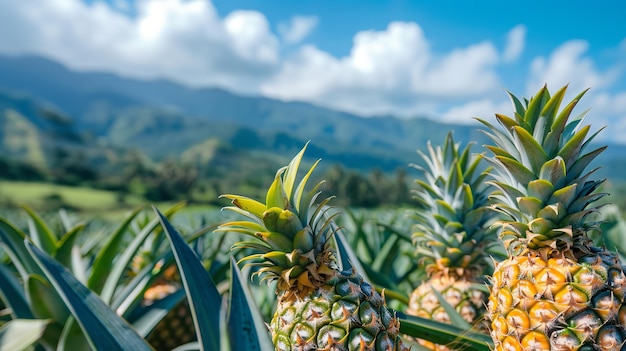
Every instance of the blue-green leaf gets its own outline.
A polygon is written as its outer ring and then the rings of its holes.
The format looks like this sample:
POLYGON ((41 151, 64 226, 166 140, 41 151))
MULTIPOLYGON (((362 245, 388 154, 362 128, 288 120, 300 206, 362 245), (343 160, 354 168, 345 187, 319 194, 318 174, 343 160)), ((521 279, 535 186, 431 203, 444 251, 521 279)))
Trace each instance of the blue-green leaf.
POLYGON ((220 350, 220 341, 219 314, 215 312, 221 307, 221 297, 214 283, 195 252, 190 248, 184 239, 173 227, 162 213, 155 208, 154 209, 160 220, 173 251, 184 288, 186 292, 198 338, 202 350, 220 350))
POLYGON ((15 319, 8 322, 0 328, 0 351, 19 351, 27 349, 41 338, 48 323, 48 320, 28 319, 15 319))
POLYGON ((230 300, 227 322, 231 348, 235 350, 257 350, 272 351, 274 348, 267 329, 264 323, 252 296, 246 285, 237 265, 235 259, 231 256, 231 277, 230 300))
POLYGON ((435 295, 438 300, 439 304, 443 307, 447 314, 450 319, 450 324, 454 325, 461 328, 466 329, 466 330, 471 328, 471 325, 456 311, 454 307, 449 304, 441 294, 441 293, 431 286, 431 290, 435 295))
POLYGON ((400 333, 430 341, 442 345, 450 345, 454 349, 469 351, 489 351, 493 349, 493 344, 490 336, 488 335, 469 331, 450 324, 443 323, 419 317, 406 315, 400 312, 396 312, 400 321, 400 333))
POLYGON ((57 239, 56 237, 50 228, 38 214, 27 206, 21 206, 27 213, 29 217, 29 235, 31 239, 37 246, 50 255, 52 255, 56 252, 57 246, 57 239))
POLYGON ((25 242, 26 247, 34 259, 44 272, 78 322, 86 336, 92 348, 96 350, 120 351, 127 350, 153 350, 143 338, 125 321, 118 316, 93 292, 79 282, 70 272, 44 252, 29 242, 25 242))
POLYGON ((11 260, 19 272, 23 279, 27 279, 28 274, 34 273, 44 275, 39 267, 33 260, 24 245, 25 234, 7 220, 0 217, 0 245, 4 247, 11 260))
POLYGON ((23 287, 17 279, 13 272, 11 272, 5 265, 0 265, 0 281, 3 281, 0 285, 0 296, 5 303, 11 308, 11 314, 14 319, 19 318, 30 319, 34 319, 26 298, 23 287))
POLYGON ((28 293, 27 297, 29 300, 32 311, 37 318, 46 319, 50 319, 62 325, 66 321, 70 314, 70 312, 57 292, 44 277, 32 274, 28 278, 25 285, 28 293))
POLYGON ((340 230, 336 230, 333 224, 333 231, 335 231, 334 237, 337 249, 338 258, 338 262, 340 266, 343 271, 353 269, 361 275, 365 282, 371 283, 371 281, 367 275, 365 269, 362 267, 357 255, 349 245, 348 241, 340 230))
POLYGON ((79 233, 85 228, 85 224, 81 223, 73 227, 64 234, 58 242, 56 251, 54 256, 56 260, 69 269, 72 269, 72 251, 75 246, 75 243, 79 233))
POLYGON ((109 237, 108 241, 102 249, 97 254, 92 267, 92 271, 89 277, 87 285, 92 290, 97 293, 101 293, 111 269, 114 260, 118 255, 121 250, 124 235, 134 218, 140 213, 143 208, 136 208, 130 215, 128 215, 125 219, 109 237))
POLYGON ((167 314, 185 298, 185 291, 181 289, 163 298, 156 301, 150 306, 146 307, 141 316, 137 320, 132 323, 134 327, 140 335, 147 337, 150 333, 167 314))
POLYGON ((91 351, 92 349, 88 341, 79 324, 78 324, 73 316, 70 316, 67 320, 58 338, 58 343, 56 351, 91 351))

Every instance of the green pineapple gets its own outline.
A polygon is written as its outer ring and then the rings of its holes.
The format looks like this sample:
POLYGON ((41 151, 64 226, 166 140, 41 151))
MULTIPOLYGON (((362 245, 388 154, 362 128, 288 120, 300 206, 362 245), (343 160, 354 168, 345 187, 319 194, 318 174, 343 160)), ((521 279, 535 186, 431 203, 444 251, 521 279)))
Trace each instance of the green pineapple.
POLYGON ((251 240, 236 243, 233 247, 251 249, 257 253, 244 258, 251 265, 259 267, 257 273, 264 280, 277 282, 277 307, 269 326, 276 350, 407 350, 399 336, 399 321, 386 306, 383 298, 353 270, 340 272, 329 240, 333 234, 332 219, 326 217, 328 198, 315 205, 321 182, 305 193, 305 186, 317 163, 313 165, 298 184, 296 178, 305 147, 286 167, 280 169, 268 191, 265 203, 237 195, 222 195, 235 205, 226 208, 246 216, 247 220, 228 222, 219 229, 251 235, 251 240))
MULTIPOLYGON (((418 200, 423 208, 415 213, 417 222, 413 236, 417 249, 417 257, 427 279, 412 292, 406 313, 445 323, 451 323, 451 319, 435 293, 440 293, 447 303, 455 309, 467 322, 475 324, 479 329, 486 331, 486 323, 482 323, 486 309, 488 291, 485 287, 484 274, 491 274, 493 267, 491 256, 496 252, 492 250, 499 245, 496 231, 491 228, 495 212, 491 211, 487 206, 492 187, 485 183, 487 172, 479 169, 483 155, 470 155, 471 144, 462 149, 454 142, 451 132, 447 137, 443 146, 435 148, 428 142, 428 155, 417 151, 426 163, 426 167, 414 166, 423 172, 426 180, 417 180, 419 187, 416 192, 418 200)), ((448 347, 419 339, 420 344, 432 350, 449 350, 448 347)))
POLYGON ((510 257, 496 265, 492 280, 492 288, 488 310, 496 350, 624 350, 626 338, 626 307, 624 303, 626 284, 624 269, 617 255, 593 244, 589 237, 590 231, 599 230, 591 215, 598 210, 592 203, 605 195, 596 191, 603 181, 592 179, 593 171, 585 171, 589 164, 605 147, 587 149, 597 133, 587 137, 591 126, 582 124, 584 114, 570 120, 570 114, 585 91, 559 111, 567 87, 552 96, 544 86, 533 98, 522 102, 510 93, 515 110, 513 118, 496 113, 500 128, 479 120, 490 129, 486 132, 496 145, 486 146, 494 154, 489 159, 496 173, 495 185, 502 191, 496 198, 495 208, 507 216, 501 223, 501 235, 510 257))

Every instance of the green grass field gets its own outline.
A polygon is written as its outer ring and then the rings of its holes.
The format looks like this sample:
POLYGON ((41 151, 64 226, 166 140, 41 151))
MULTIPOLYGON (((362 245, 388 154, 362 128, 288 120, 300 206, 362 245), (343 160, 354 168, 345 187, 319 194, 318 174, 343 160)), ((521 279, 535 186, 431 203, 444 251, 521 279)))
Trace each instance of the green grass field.
POLYGON ((16 182, 14 181, 0 181, 0 202, 4 204, 27 205, 34 208, 48 208, 54 205, 52 202, 61 205, 89 212, 98 212, 135 207, 146 202, 142 198, 134 196, 125 196, 123 201, 120 201, 119 195, 115 192, 84 187, 77 187, 65 186, 47 183, 16 182))

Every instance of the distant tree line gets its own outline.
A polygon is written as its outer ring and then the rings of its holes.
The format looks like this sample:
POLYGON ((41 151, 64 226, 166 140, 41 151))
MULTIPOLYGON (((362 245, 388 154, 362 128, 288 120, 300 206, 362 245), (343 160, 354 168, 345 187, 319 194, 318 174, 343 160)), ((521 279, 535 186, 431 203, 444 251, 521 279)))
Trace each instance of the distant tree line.
MULTIPOLYGON (((151 202, 185 200, 198 203, 224 204, 217 196, 224 193, 238 193, 253 197, 262 197, 275 175, 275 165, 267 165, 266 169, 226 169, 220 172, 203 167, 170 159, 154 163, 138 152, 130 152, 114 167, 104 167, 88 162, 79 154, 70 154, 59 151, 55 154, 52 165, 47 169, 24 162, 0 158, 0 178, 9 180, 50 182, 58 184, 99 188, 118 192, 121 202, 129 194, 141 196, 151 202)), ((368 173, 347 169, 339 164, 330 166, 318 173, 318 178, 326 180, 321 188, 325 196, 334 195, 333 206, 373 207, 408 204, 411 200, 411 184, 405 170, 399 169, 394 174, 388 174, 379 169, 374 169, 368 173)))

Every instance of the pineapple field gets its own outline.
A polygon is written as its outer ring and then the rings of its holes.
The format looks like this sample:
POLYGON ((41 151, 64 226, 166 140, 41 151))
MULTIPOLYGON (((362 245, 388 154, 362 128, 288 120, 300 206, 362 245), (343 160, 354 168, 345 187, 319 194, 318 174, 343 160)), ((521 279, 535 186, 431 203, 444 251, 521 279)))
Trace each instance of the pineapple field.
MULTIPOLYGON (((607 148, 594 143, 597 133, 575 107, 586 91, 566 101, 566 86, 552 93, 545 87, 527 99, 510 94, 512 109, 476 119, 486 144, 457 142, 452 131, 439 140, 432 139, 414 155, 415 164, 406 165, 418 174, 406 190, 393 184, 383 190, 363 187, 359 193, 404 191, 413 201, 374 208, 354 207, 336 185, 342 173, 327 179, 320 175, 321 160, 307 156, 315 147, 315 139, 301 146, 290 161, 261 180, 263 193, 241 184, 222 190, 212 201, 218 207, 193 207, 184 202, 143 203, 137 198, 129 200, 133 210, 106 220, 68 209, 38 211, 26 205, 9 207, 0 213, 0 351, 33 350, 281 350, 391 351, 418 350, 511 350, 594 351, 626 350, 626 276, 624 260, 626 222, 597 172, 597 158, 607 148)), ((107 197, 107 211, 114 211, 114 200, 107 197)), ((236 163, 229 172, 238 173, 236 163)))

